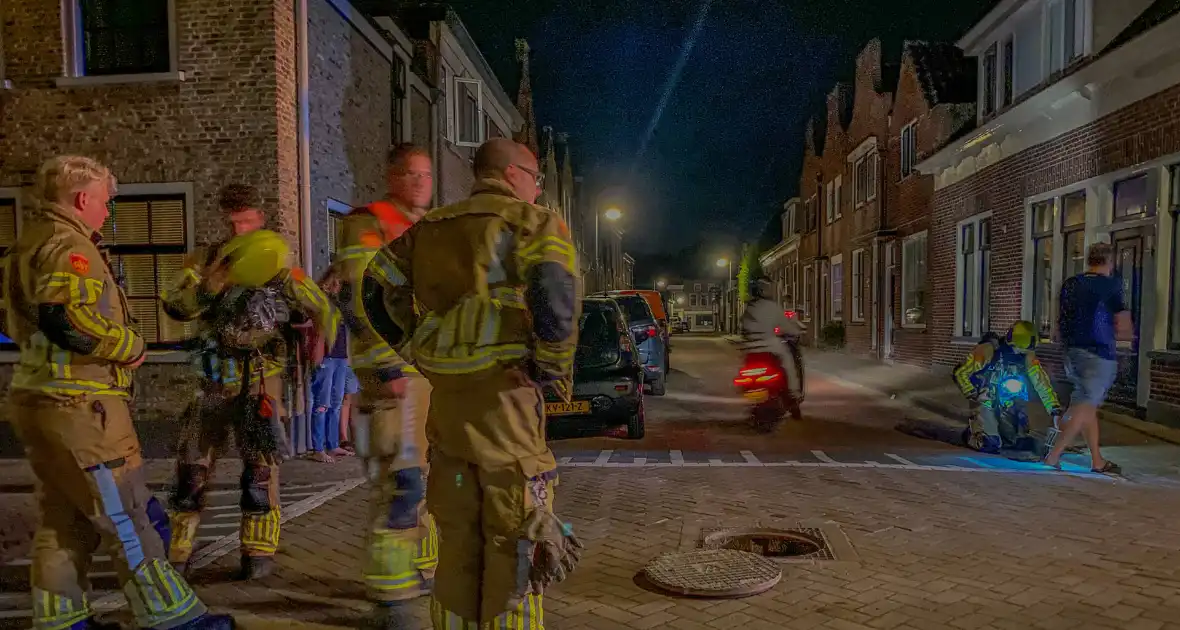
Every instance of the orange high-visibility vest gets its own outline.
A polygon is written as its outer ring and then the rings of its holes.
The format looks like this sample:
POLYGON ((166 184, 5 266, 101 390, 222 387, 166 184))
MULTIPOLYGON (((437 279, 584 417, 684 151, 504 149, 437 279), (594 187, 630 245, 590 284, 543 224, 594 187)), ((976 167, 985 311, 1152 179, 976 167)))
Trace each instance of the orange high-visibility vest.
POLYGON ((378 201, 370 204, 363 209, 377 218, 381 226, 385 243, 391 242, 399 237, 414 224, 396 205, 387 201, 378 201))

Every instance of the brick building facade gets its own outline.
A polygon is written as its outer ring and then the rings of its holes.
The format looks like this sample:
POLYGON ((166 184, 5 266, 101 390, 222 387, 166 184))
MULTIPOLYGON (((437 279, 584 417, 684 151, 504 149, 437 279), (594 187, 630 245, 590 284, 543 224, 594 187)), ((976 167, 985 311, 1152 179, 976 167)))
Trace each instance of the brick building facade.
POLYGON ((1122 279, 1136 329, 1135 340, 1119 347, 1119 377, 1108 400, 1157 422, 1180 423, 1180 277, 1176 274, 1177 212, 1180 208, 1180 66, 1180 6, 1165 0, 1121 3, 1081 0, 1047 4, 1030 0, 987 15, 958 44, 979 62, 979 130, 953 143, 920 164, 918 170, 936 176, 930 233, 932 301, 929 325, 934 366, 948 366, 959 360, 982 330, 1003 330, 1017 319, 1029 319, 1041 330, 1042 343, 1038 351, 1056 377, 1061 377, 1061 350, 1053 341, 1061 280, 1084 270, 1086 247, 1097 242, 1111 242, 1116 249, 1116 271, 1122 279))
MULTIPOLYGON (((178 344, 192 331, 163 316, 157 297, 188 251, 226 237, 227 229, 216 208, 216 190, 233 181, 259 187, 273 228, 288 238, 305 266, 317 274, 326 268, 335 247, 334 217, 384 194, 384 155, 391 144, 411 139, 430 148, 436 157, 458 153, 450 139, 472 130, 444 116, 462 112, 435 87, 437 76, 424 71, 431 42, 443 55, 462 53, 459 85, 479 103, 496 103, 475 128, 478 132, 498 128, 510 134, 521 119, 494 78, 453 15, 428 23, 424 31, 436 38, 416 42, 390 18, 364 14, 346 0, 307 0, 306 4, 169 0, 155 16, 136 16, 134 25, 120 25, 117 18, 83 15, 79 4, 21 0, 5 0, 0 9, 0 249, 11 244, 20 226, 23 193, 41 162, 55 154, 74 153, 92 156, 111 166, 121 184, 105 234, 116 272, 122 277, 139 329, 151 343, 148 361, 137 373, 137 419, 177 418, 192 396, 196 378, 178 344), (446 119, 449 136, 435 132, 446 119)), ((441 164, 438 200, 455 200, 441 186, 449 182, 465 193, 470 184, 470 164, 465 157, 460 167, 441 164)), ((0 382, 7 386, 16 349, 9 343, 0 350, 0 382)))

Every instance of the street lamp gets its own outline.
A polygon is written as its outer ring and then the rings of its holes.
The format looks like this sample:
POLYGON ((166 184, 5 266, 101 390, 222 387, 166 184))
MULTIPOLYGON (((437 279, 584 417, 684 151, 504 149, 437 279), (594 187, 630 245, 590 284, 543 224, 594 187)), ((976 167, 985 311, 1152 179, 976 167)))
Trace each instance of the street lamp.
POLYGON ((604 218, 612 222, 618 221, 622 216, 622 211, 615 207, 611 207, 602 212, 595 212, 594 264, 596 277, 596 289, 600 291, 603 290, 603 281, 601 263, 599 240, 599 231, 600 217, 604 218))
POLYGON ((721 268, 727 268, 727 278, 725 297, 725 312, 726 330, 731 332, 732 325, 732 321, 729 302, 732 289, 732 260, 727 257, 723 257, 716 260, 716 265, 721 268))
POLYGON ((656 285, 657 289, 661 291, 665 289, 667 285, 667 281, 663 279, 659 279, 658 281, 657 279, 656 285))

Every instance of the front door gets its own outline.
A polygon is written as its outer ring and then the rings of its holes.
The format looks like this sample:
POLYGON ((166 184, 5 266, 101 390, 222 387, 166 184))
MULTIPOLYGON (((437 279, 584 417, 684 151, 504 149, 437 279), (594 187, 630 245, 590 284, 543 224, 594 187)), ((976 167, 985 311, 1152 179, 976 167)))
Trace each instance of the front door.
POLYGON ((1132 409, 1138 408, 1137 401, 1139 366, 1139 346, 1141 314, 1141 302, 1143 282, 1143 262, 1145 250, 1144 236, 1139 229, 1129 229, 1112 233, 1115 252, 1115 274, 1122 280, 1125 302, 1131 313, 1133 325, 1133 337, 1131 342, 1119 342, 1117 348, 1118 371, 1115 383, 1108 397, 1109 402, 1132 409))

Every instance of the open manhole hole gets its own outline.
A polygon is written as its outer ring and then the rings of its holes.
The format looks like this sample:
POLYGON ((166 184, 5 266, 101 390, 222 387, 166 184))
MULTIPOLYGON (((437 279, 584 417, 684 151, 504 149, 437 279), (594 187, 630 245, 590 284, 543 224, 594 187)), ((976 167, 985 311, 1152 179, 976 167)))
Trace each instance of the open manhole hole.
POLYGON ((834 558, 827 540, 819 529, 792 529, 788 530, 765 528, 729 528, 731 529, 703 530, 698 545, 702 549, 716 550, 720 549, 740 551, 770 558, 798 560, 833 560, 834 558))
POLYGON ((649 584, 659 590, 673 594, 693 597, 724 598, 747 597, 768 591, 778 583, 783 575, 778 563, 756 554, 727 549, 701 550, 667 553, 656 558, 645 567, 643 574, 649 584))

